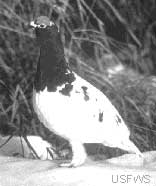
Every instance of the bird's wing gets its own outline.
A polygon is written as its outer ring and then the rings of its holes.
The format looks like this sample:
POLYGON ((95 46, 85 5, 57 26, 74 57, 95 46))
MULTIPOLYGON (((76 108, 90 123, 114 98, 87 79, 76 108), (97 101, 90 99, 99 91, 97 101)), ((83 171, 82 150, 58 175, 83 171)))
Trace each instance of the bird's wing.
POLYGON ((105 95, 88 82, 80 77, 76 74, 74 74, 76 79, 72 84, 73 88, 68 96, 63 95, 60 91, 64 86, 58 87, 57 92, 48 92, 45 88, 45 90, 36 95, 36 100, 38 111, 40 116, 44 115, 44 123, 49 129, 62 136, 68 139, 78 138, 77 139, 87 143, 99 143, 103 141, 111 141, 113 136, 114 141, 116 135, 118 139, 122 133, 122 138, 128 139, 129 135, 129 131, 127 127, 123 121, 120 115, 116 109, 105 95))

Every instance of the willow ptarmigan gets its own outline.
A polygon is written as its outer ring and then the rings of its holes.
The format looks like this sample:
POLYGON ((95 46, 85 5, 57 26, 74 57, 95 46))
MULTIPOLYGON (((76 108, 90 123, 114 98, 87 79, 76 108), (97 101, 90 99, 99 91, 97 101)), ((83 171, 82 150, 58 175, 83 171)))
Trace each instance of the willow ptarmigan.
POLYGON ((72 148, 73 157, 71 162, 62 164, 62 166, 78 166, 84 163, 86 158, 86 153, 83 144, 86 143, 101 143, 107 146, 120 148, 132 153, 135 153, 142 157, 141 153, 139 150, 129 138, 130 133, 122 118, 116 109, 109 100, 103 93, 88 82, 72 71, 68 63, 65 58, 63 45, 61 41, 60 33, 56 24, 47 17, 43 16, 39 16, 36 20, 31 22, 31 25, 35 30, 37 42, 40 48, 40 54, 37 66, 37 70, 34 82, 34 89, 33 102, 34 108, 39 118, 48 129, 68 140, 72 148))

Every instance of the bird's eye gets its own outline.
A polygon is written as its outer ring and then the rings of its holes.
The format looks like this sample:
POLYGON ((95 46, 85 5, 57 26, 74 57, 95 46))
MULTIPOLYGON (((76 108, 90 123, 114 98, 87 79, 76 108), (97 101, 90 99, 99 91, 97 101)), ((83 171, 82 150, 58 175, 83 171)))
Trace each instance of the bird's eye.
POLYGON ((45 24, 41 24, 40 26, 39 24, 39 28, 46 28, 46 25, 45 24))

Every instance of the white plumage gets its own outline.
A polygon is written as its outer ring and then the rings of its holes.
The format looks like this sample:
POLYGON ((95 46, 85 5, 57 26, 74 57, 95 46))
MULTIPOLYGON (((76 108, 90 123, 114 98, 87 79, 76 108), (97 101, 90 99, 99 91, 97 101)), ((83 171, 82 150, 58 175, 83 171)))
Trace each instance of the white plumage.
POLYGON ((60 50, 58 51, 59 55, 57 55, 57 50, 61 41, 56 42, 55 38, 59 35, 58 29, 54 39, 50 34, 46 39, 46 27, 49 34, 51 29, 56 30, 56 25, 51 23, 47 17, 41 16, 31 25, 35 26, 37 38, 40 43, 41 51, 39 63, 40 71, 38 66, 39 76, 35 79, 41 82, 38 84, 34 90, 33 104, 36 112, 39 118, 48 129, 68 140, 71 145, 73 153, 72 161, 68 164, 62 164, 66 166, 77 166, 84 163, 86 156, 85 150, 82 143, 101 143, 107 146, 113 147, 117 147, 136 154, 141 155, 141 153, 137 147, 129 140, 130 133, 122 118, 116 109, 105 95, 95 87, 72 71, 66 66, 67 69, 62 71, 62 67, 60 61, 66 63, 64 59, 64 53, 60 55, 60 50), (53 66, 52 73, 57 75, 49 76, 45 69, 50 69, 45 67, 47 65, 49 68, 49 65, 53 66), (64 74, 65 80, 59 82, 58 77, 62 77, 59 72, 53 69, 57 68, 60 67, 60 71, 64 74), (71 75, 75 78, 71 81, 68 81, 67 75, 71 75), (54 86, 50 85, 50 80, 55 85, 53 89, 49 89, 54 86), (56 46, 49 48, 50 44, 56 46), (46 53, 47 49, 52 54, 46 53), (46 43, 48 37, 50 41, 46 43), (45 50, 42 54, 42 49, 45 50), (43 66, 44 70, 41 70, 43 66), (38 37, 42 36, 42 38, 38 37))

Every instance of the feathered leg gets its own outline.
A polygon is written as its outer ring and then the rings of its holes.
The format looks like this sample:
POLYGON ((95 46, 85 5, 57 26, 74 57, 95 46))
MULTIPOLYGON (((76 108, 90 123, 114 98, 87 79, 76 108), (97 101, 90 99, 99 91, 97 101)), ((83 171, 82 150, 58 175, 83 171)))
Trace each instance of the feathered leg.
POLYGON ((72 147, 73 157, 71 162, 69 163, 64 163, 59 166, 64 167, 76 167, 83 164, 84 163, 87 156, 85 150, 85 149, 82 143, 81 143, 77 141, 70 141, 71 147, 72 147))

